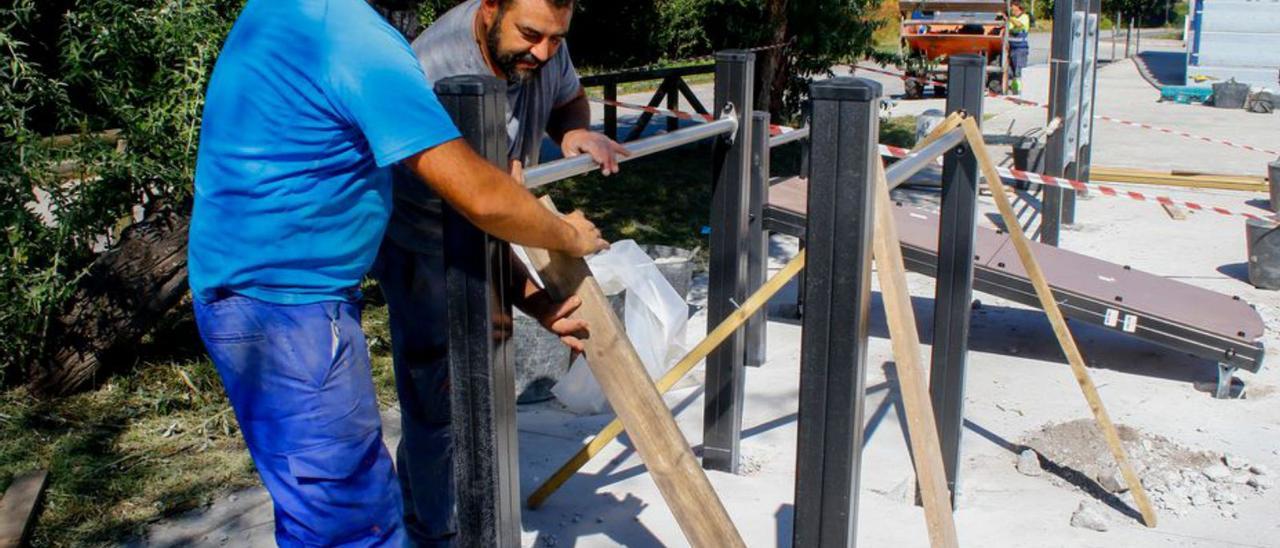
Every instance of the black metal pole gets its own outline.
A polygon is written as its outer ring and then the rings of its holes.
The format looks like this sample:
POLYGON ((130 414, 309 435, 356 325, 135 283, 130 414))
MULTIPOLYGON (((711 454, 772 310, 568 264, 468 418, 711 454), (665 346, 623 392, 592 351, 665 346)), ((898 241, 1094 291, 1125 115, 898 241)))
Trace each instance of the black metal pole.
MULTIPOLYGON (((511 315, 511 303, 505 292, 511 273, 508 245, 481 232, 457 212, 445 206, 443 232, 449 323, 448 361, 450 369, 454 479, 457 489, 458 547, 519 546, 521 529, 514 372, 514 362, 507 336, 493 327, 511 315)), ((470 145, 489 161, 505 169, 508 145, 505 125, 506 83, 489 76, 461 76, 444 79, 436 84, 437 95, 470 145)))
MULTIPOLYGON (((764 204, 767 198, 770 175, 770 115, 766 112, 754 112, 753 116, 752 139, 752 164, 749 195, 747 243, 748 247, 747 295, 752 294, 766 282, 768 275, 769 245, 768 234, 763 228, 764 204)), ((766 362, 767 334, 767 306, 751 317, 745 328, 745 366, 760 367, 766 362)))
MULTIPOLYGON (((611 139, 618 140, 618 124, 617 107, 611 104, 604 105, 604 133, 611 139)), ((606 101, 617 102, 617 83, 611 81, 603 85, 603 94, 606 101)))
POLYGON ((859 482, 863 434, 866 360, 871 298, 870 292, 873 225, 873 166, 880 161, 877 149, 879 123, 878 110, 882 91, 879 83, 861 78, 840 77, 811 85, 813 113, 807 224, 807 291, 810 298, 803 321, 799 399, 797 462, 793 545, 807 547, 847 547, 856 544, 859 482))
MULTIPOLYGON (((944 155, 942 183, 942 211, 940 216, 930 389, 946 474, 954 506, 960 461, 960 448, 963 429, 963 406, 973 284, 979 165, 974 151, 966 142, 944 155)), ((962 111, 980 123, 982 119, 986 59, 977 55, 958 55, 950 57, 948 75, 950 92, 947 99, 947 113, 962 111)))
MULTIPOLYGON (((1060 129, 1050 134, 1046 142, 1045 163, 1045 174, 1061 177, 1066 176, 1068 165, 1071 161, 1071 155, 1068 151, 1068 135, 1072 133, 1071 126, 1077 122, 1070 115, 1072 111, 1072 75, 1071 66, 1074 28, 1072 23, 1075 10, 1075 0, 1063 0, 1055 3, 1054 20, 1050 60, 1050 85, 1049 110, 1046 122, 1058 119, 1062 120, 1060 129)), ((1057 246, 1059 242, 1064 196, 1064 192, 1060 187, 1043 187, 1041 208, 1040 241, 1045 244, 1057 246)))
MULTIPOLYGON (((722 113, 729 104, 738 117, 739 125, 736 134, 716 139, 713 154, 713 192, 712 196, 708 301, 708 331, 712 330, 731 314, 746 297, 748 209, 752 156, 754 53, 731 49, 716 54, 715 91, 715 110, 722 113)), ((743 370, 745 350, 743 329, 739 329, 707 357, 706 368, 706 393, 704 406, 703 467, 736 474, 738 468, 743 396, 743 370)))
MULTIPOLYGON (((680 76, 670 76, 664 80, 663 85, 667 88, 666 104, 666 108, 671 111, 678 111, 680 95, 679 86, 680 76)), ((666 124, 668 132, 679 130, 679 119, 668 115, 666 124)))

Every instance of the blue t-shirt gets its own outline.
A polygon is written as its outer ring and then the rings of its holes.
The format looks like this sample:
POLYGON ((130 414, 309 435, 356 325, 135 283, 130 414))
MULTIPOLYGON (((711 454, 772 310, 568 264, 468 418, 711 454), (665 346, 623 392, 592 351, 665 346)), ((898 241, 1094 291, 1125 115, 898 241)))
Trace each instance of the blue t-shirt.
POLYGON ((350 299, 374 260, 391 211, 390 165, 460 135, 441 106, 407 41, 363 0, 249 0, 225 42, 208 87, 196 167, 194 211, 189 234, 189 278, 195 297, 206 303, 221 289, 273 303, 300 304, 350 299))

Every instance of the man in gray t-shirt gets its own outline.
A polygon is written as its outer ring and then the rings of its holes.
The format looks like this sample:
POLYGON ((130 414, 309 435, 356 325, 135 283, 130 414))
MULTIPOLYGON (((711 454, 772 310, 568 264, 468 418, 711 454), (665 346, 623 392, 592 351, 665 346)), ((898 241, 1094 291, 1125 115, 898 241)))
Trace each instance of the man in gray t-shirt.
MULTIPOLYGON (((396 461, 403 490, 406 532, 418 545, 449 545, 454 533, 448 374, 445 358, 447 342, 440 198, 402 172, 396 176, 394 210, 375 270, 389 305, 395 375, 402 414, 402 436, 396 461)), ((534 166, 545 135, 557 142, 566 157, 589 153, 608 175, 618 170, 617 156, 627 151, 606 136, 588 131, 591 111, 564 42, 573 11, 573 0, 467 0, 443 15, 411 44, 430 81, 457 75, 478 74, 494 75, 508 81, 507 123, 510 160, 534 166)), ((554 303, 522 279, 516 305, 554 331, 558 319, 576 302, 554 303)))

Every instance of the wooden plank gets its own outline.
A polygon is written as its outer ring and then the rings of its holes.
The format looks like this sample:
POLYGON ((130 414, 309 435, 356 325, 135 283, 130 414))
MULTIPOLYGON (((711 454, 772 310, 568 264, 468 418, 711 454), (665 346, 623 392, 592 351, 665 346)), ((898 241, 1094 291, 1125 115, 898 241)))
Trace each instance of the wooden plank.
POLYGON ((1269 192, 1269 187, 1266 178, 1237 175, 1228 175, 1180 172, 1167 173, 1125 168, 1095 166, 1090 169, 1090 178, 1094 180, 1130 184, 1142 184, 1194 188, 1259 192, 1269 192))
MULTIPOLYGON (((585 342, 585 352, 588 365, 632 441, 689 543, 696 547, 740 547, 745 545, 645 369, 638 355, 623 331, 622 323, 616 316, 584 260, 544 250, 526 248, 529 258, 554 299, 563 299, 576 294, 583 303, 573 317, 586 320, 590 327, 590 336, 585 342)), ((543 197, 542 203, 554 212, 554 206, 549 197, 543 197)))
POLYGON ((921 357, 921 348, 906 278, 903 259, 883 164, 876 163, 874 257, 889 329, 900 391, 902 395, 913 458, 925 514, 931 546, 953 548, 958 544, 936 423, 921 357))
POLYGON ((1035 289, 1041 305, 1066 356, 1076 379, 1089 405, 1109 447, 1134 497, 1147 527, 1155 527, 1157 523, 1156 513, 1138 477, 1130 464, 1117 432, 1089 375, 1082 355, 1068 327, 1043 271, 1032 252, 1028 239, 1023 230, 1011 205, 1004 185, 985 145, 981 131, 973 119, 966 119, 963 124, 968 141, 975 152, 987 183, 992 186, 992 195, 1003 218, 1019 257, 1035 289))
POLYGON ((1174 220, 1185 220, 1186 216, 1184 210, 1180 207, 1174 204, 1166 203, 1161 203, 1161 205, 1170 217, 1174 220))
POLYGON ((25 546, 33 529, 47 483, 48 477, 47 471, 41 470, 22 474, 16 477, 0 501, 0 548, 16 548, 25 546))
MULTIPOLYGON (((712 331, 682 359, 657 381, 656 387, 660 394, 664 394, 683 378, 712 351, 746 322, 804 268, 806 253, 803 249, 781 271, 763 285, 712 331)), ((535 509, 541 506, 550 495, 622 432, 622 422, 616 418, 599 432, 535 491, 528 497, 528 507, 535 509)))

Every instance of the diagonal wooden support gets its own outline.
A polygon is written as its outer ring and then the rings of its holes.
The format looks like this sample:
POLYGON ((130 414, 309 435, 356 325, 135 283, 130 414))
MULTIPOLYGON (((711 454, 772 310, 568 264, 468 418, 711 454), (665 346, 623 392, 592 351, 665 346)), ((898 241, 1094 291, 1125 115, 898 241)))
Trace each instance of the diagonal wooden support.
MULTIPOLYGON (((696 547, 740 547, 745 545, 654 385, 634 348, 626 337, 622 326, 584 260, 544 250, 526 248, 529 258, 553 298, 560 300, 576 294, 583 303, 573 317, 585 319, 590 326, 590 337, 584 342, 587 363, 609 402, 634 443, 639 454, 690 544, 696 547)), ((543 198, 541 203, 555 212, 555 207, 549 198, 543 198)))
MULTIPOLYGON (((802 249, 781 271, 763 285, 736 310, 712 331, 683 358, 656 382, 656 388, 661 395, 666 393, 730 335, 739 328, 802 270, 805 264, 805 253, 802 249)), ((601 430, 528 497, 527 504, 531 509, 537 509, 559 488, 607 445, 623 432, 623 423, 616 418, 601 430)))
POLYGON ((898 382, 905 410, 912 455, 925 512, 931 547, 955 548, 958 543, 934 413, 921 360, 921 347, 905 273, 905 268, 882 161, 875 164, 875 234, 873 251, 898 375, 898 382))
POLYGON ((1156 513, 1137 475, 1130 464, 1117 432, 1089 375, 1082 355, 1068 327, 1043 271, 1033 254, 1027 237, 1016 217, 1007 195, 1005 187, 985 145, 981 131, 972 119, 966 119, 962 126, 966 134, 967 140, 977 156, 979 163, 1016 250, 1069 363, 1109 447, 1134 497, 1147 527, 1155 527, 1157 523, 1156 513))

